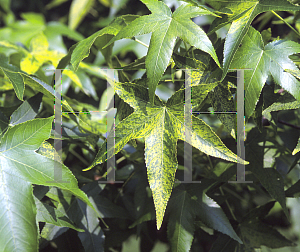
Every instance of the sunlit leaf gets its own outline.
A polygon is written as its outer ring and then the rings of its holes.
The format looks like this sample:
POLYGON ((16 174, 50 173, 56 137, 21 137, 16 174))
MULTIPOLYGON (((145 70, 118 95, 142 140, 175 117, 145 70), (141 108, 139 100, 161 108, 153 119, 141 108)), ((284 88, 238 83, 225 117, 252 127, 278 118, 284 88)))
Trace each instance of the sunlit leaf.
POLYGON ((146 59, 146 66, 148 81, 150 101, 153 102, 156 87, 167 67, 171 58, 175 44, 176 37, 180 37, 184 41, 210 54, 215 61, 220 67, 219 62, 213 46, 210 40, 202 29, 190 20, 192 18, 203 15, 216 15, 206 9, 187 4, 182 5, 172 13, 169 7, 162 2, 155 0, 143 0, 143 2, 153 14, 143 16, 135 20, 119 32, 106 46, 107 46, 119 39, 128 38, 152 32, 150 44, 146 59))
POLYGON ((49 138, 53 117, 50 118, 36 119, 26 121, 9 128, 5 133, 1 140, 0 147, 0 169, 1 173, 0 182, 1 180, 0 200, 2 207, 0 211, 0 221, 3 233, 0 237, 0 244, 2 244, 3 251, 37 251, 38 241, 38 228, 36 224, 36 208, 32 193, 32 188, 31 184, 56 186, 67 191, 80 198, 94 209, 87 197, 78 187, 76 178, 67 167, 35 152, 44 140, 49 138), (54 180, 55 166, 60 165, 62 174, 61 181, 54 180))
POLYGON ((276 40, 264 46, 260 33, 253 28, 251 26, 247 34, 243 39, 242 46, 238 49, 230 66, 232 68, 252 68, 252 70, 248 70, 244 72, 245 80, 245 112, 246 120, 252 115, 263 87, 269 75, 272 75, 274 81, 291 94, 300 102, 300 82, 291 74, 285 71, 285 69, 297 69, 296 65, 290 60, 288 56, 300 52, 300 44, 292 41, 276 40))

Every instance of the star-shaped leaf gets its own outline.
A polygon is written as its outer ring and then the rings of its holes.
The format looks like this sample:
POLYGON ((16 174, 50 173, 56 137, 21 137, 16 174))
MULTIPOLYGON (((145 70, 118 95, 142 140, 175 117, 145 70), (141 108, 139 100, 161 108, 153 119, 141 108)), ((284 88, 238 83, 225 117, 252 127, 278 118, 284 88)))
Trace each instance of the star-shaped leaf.
MULTIPOLYGON (((269 11, 295 11, 300 10, 300 6, 297 6, 291 3, 287 0, 230 0, 207 0, 206 2, 210 4, 214 9, 221 10, 225 8, 230 9, 233 13, 227 16, 223 15, 221 19, 216 19, 212 25, 211 31, 217 30, 228 23, 232 23, 227 35, 224 47, 223 72, 223 79, 227 73, 232 60, 239 46, 247 32, 251 24, 255 17, 261 13, 269 11)), ((251 68, 249 65, 244 68, 251 68)), ((239 69, 244 67, 239 66, 239 69)))
POLYGON ((184 41, 195 47, 200 49, 210 54, 217 64, 220 66, 214 47, 204 31, 189 19, 202 15, 216 15, 206 9, 188 4, 184 4, 182 5, 172 13, 169 7, 161 1, 153 0, 141 0, 148 8, 153 13, 138 18, 122 29, 106 46, 107 46, 117 40, 125 38, 130 38, 143 34, 152 33, 151 39, 148 52, 145 63, 147 72, 150 101, 153 102, 156 87, 159 81, 167 67, 171 58, 175 44, 176 38, 179 37, 184 41))
MULTIPOLYGON (((136 110, 116 126, 115 134, 110 133, 108 139, 114 138, 115 144, 114 148, 107 150, 106 146, 106 142, 103 144, 91 166, 86 169, 90 169, 96 165, 104 162, 122 149, 129 140, 137 138, 145 138, 145 158, 147 169, 148 179, 153 196, 156 212, 157 224, 157 228, 160 229, 167 204, 169 198, 173 187, 175 173, 178 165, 177 160, 177 139, 185 141, 185 133, 189 130, 185 127, 184 110, 184 104, 177 101, 181 91, 184 95, 184 89, 180 89, 168 100, 167 104, 163 104, 156 95, 153 106, 149 100, 148 90, 140 85, 129 83, 122 83, 114 82, 115 92, 127 103, 136 110)), ((230 161, 247 164, 247 162, 239 158, 224 145, 220 139, 204 121, 192 115, 192 127, 190 144, 204 153, 230 161)), ((193 92, 192 99, 200 103, 218 83, 198 84, 193 85, 193 92)))
POLYGON ((49 138, 54 116, 49 118, 35 119, 26 121, 9 128, 2 137, 0 145, 0 223, 2 232, 0 239, 1 249, 4 251, 38 251, 38 229, 36 219, 36 208, 33 196, 32 184, 51 186, 55 186, 68 191, 82 200, 90 206, 96 211, 86 196, 78 187, 77 180, 66 166, 35 152, 39 147, 43 141, 49 138), (62 175, 62 181, 54 181, 54 167, 60 164, 62 175))
POLYGON ((254 70, 248 70, 244 72, 245 80, 245 112, 246 120, 252 115, 263 87, 269 75, 272 75, 274 81, 291 94, 300 102, 300 82, 290 73, 285 71, 285 69, 296 70, 297 68, 295 64, 290 60, 288 56, 293 54, 300 53, 300 44, 292 41, 287 41, 279 40, 268 43, 265 47, 262 38, 259 32, 251 27, 243 40, 242 45, 237 51, 235 56, 230 66, 232 68, 251 68, 254 70))

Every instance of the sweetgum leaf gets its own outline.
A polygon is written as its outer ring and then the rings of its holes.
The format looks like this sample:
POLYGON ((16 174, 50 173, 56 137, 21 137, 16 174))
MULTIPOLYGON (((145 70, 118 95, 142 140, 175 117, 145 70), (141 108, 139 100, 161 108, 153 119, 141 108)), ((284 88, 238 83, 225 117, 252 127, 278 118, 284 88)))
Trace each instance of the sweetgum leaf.
POLYGON ((1 54, 0 55, 0 68, 3 72, 6 77, 7 75, 7 77, 12 84, 14 88, 16 94, 19 100, 23 100, 23 97, 25 86, 23 79, 20 73, 18 72, 21 72, 18 68, 14 66, 9 64, 8 59, 8 58, 1 54))
POLYGON ((253 221, 241 224, 240 229, 241 235, 245 245, 250 246, 254 248, 260 248, 262 245, 271 248, 279 248, 289 246, 295 246, 295 244, 287 239, 283 236, 275 229, 267 225, 262 222, 257 220, 258 221, 253 221))
POLYGON ((21 70, 22 70, 29 74, 33 74, 37 72, 43 64, 50 61, 55 68, 58 64, 60 59, 64 56, 64 54, 57 51, 48 50, 48 42, 46 36, 41 32, 40 32, 31 39, 30 44, 30 52, 27 53, 25 57, 21 59, 20 66, 21 70))
MULTIPOLYGON (((222 80, 224 79, 228 71, 230 65, 239 46, 247 32, 251 24, 255 17, 261 13, 269 11, 296 11, 300 10, 300 6, 297 6, 291 3, 287 0, 247 0, 243 1, 237 0, 206 0, 214 9, 221 10, 225 8, 232 10, 232 14, 226 15, 222 15, 222 18, 215 20, 210 29, 211 33, 216 30, 229 23, 232 23, 227 35, 224 47, 223 72, 222 80)), ((250 68, 252 67, 247 65, 246 67, 241 66, 237 67, 238 69, 245 68, 250 68)))
MULTIPOLYGON (((211 100, 214 111, 225 112, 231 112, 235 111, 235 104, 231 93, 228 85, 220 84, 214 90, 210 95, 211 100)), ((236 138, 235 134, 236 122, 237 115, 235 114, 223 113, 218 113, 217 116, 221 122, 222 122, 225 127, 226 130, 230 133, 233 138, 236 138)))
POLYGON ((78 187, 76 179, 68 168, 61 164, 62 174, 62 180, 69 183, 65 183, 58 181, 54 181, 54 167, 57 162, 35 152, 44 140, 49 139, 53 118, 34 119, 21 123, 9 128, 5 133, 1 140, 0 147, 0 183, 1 187, 0 192, 0 201, 2 206, 0 210, 0 222, 3 233, 0 237, 0 241, 3 251, 37 251, 38 245, 38 228, 36 222, 36 206, 33 197, 32 184, 52 186, 56 186, 60 188, 68 191, 82 200, 95 210, 95 209, 86 196, 78 187))
POLYGON ((25 122, 29 120, 34 119, 38 112, 39 108, 40 108, 43 94, 42 93, 38 93, 38 94, 32 97, 26 101, 24 101, 22 105, 16 110, 15 110, 11 116, 10 121, 10 126, 19 124, 20 123, 25 122))
POLYGON ((122 29, 106 46, 108 46, 115 41, 124 38, 132 38, 132 37, 152 32, 151 40, 145 62, 147 72, 150 101, 153 102, 156 87, 167 67, 171 58, 175 44, 176 38, 179 37, 184 41, 210 54, 217 64, 219 66, 220 66, 214 47, 204 31, 189 19, 202 15, 215 15, 215 14, 203 8, 189 4, 184 4, 182 5, 172 13, 169 7, 161 1, 153 0, 141 0, 148 8, 153 13, 138 18, 122 29))
MULTIPOLYGON (((0 68, 11 76, 12 76, 11 82, 14 83, 14 87, 17 97, 21 100, 23 100, 23 96, 25 85, 30 87, 36 91, 41 92, 44 96, 52 99, 54 98, 59 100, 54 91, 53 87, 42 81, 34 76, 30 76, 22 71, 18 68, 9 64, 7 58, 0 54, 0 68), (23 90, 21 94, 20 90, 23 90)), ((79 122, 81 127, 89 128, 91 126, 75 114, 69 114, 71 119, 77 123, 79 122)), ((62 106, 65 111, 73 112, 73 108, 69 105, 68 100, 72 100, 71 99, 63 96, 61 100, 62 106)), ((67 54, 66 58, 62 59, 59 66, 64 68, 67 64, 71 57, 71 54, 67 54)), ((15 113, 19 113, 18 117, 24 116, 21 112, 21 115, 16 109, 15 113)), ((31 115, 32 111, 28 108, 28 112, 31 111, 31 115)), ((37 101, 33 102, 36 103, 37 101)))
POLYGON ((251 68, 254 70, 248 70, 244 72, 245 80, 245 114, 246 120, 251 116, 259 99, 260 94, 265 83, 269 75, 272 75, 274 81, 291 94, 300 102, 300 82, 291 74, 285 71, 286 68, 293 70, 297 69, 296 65, 290 60, 288 56, 300 52, 300 44, 292 41, 287 41, 279 40, 271 42, 264 46, 260 33, 253 28, 251 26, 247 34, 243 39, 242 46, 238 49, 230 66, 232 68, 251 68))
POLYGON ((79 228, 74 225, 71 220, 67 217, 62 209, 58 209, 40 201, 36 198, 34 198, 37 209, 37 213, 36 220, 40 222, 44 222, 55 225, 55 226, 72 228, 73 229, 79 232, 83 232, 84 230, 79 228))
MULTIPOLYGON (((175 173, 178 165, 176 151, 177 139, 185 140, 185 132, 186 130, 184 122, 184 104, 163 104, 156 95, 153 106, 149 101, 148 90, 140 85, 129 83, 123 83, 115 82, 114 87, 117 94, 135 110, 133 113, 118 124, 115 129, 115 135, 110 133, 107 139, 114 138, 115 146, 107 151, 106 142, 102 145, 93 162, 86 170, 90 169, 96 165, 104 162, 109 158, 120 151, 129 140, 137 138, 145 138, 145 158, 147 169, 148 179, 153 196, 154 203, 156 211, 157 228, 160 229, 167 204, 169 198, 173 187, 175 173)), ((244 164, 249 163, 239 158, 224 145, 220 139, 205 122, 196 117, 192 116, 192 122, 193 128, 191 132, 191 141, 188 142, 196 148, 210 155, 234 162, 238 162, 244 164)), ((193 92, 198 98, 198 102, 206 97, 209 85, 212 90, 215 86, 215 82, 211 84, 200 84, 193 86, 198 88, 197 92, 193 92)), ((170 100, 175 99, 171 97, 170 100)))
POLYGON ((271 120, 271 112, 274 111, 288 110, 292 109, 296 109, 300 108, 300 102, 296 100, 293 96, 288 93, 282 95, 274 102, 269 106, 262 111, 262 114, 266 119, 271 120))
POLYGON ((260 134, 257 128, 254 128, 248 133, 247 140, 245 144, 246 148, 246 156, 252 161, 248 167, 251 172, 255 175, 262 185, 268 192, 272 198, 279 202, 284 212, 289 220, 289 213, 286 204, 286 199, 284 191, 284 182, 282 177, 278 171, 272 168, 264 168, 264 151, 265 151, 264 147, 257 144, 262 141, 260 139, 266 137, 266 132, 265 128, 260 134))
POLYGON ((233 229, 222 209, 211 199, 206 196, 203 191, 202 184, 200 185, 188 185, 190 186, 180 185, 174 189, 167 209, 168 209, 170 216, 168 222, 168 235, 171 245, 172 251, 185 252, 190 250, 194 234, 196 216, 203 224, 204 222, 206 226, 221 232, 229 236, 240 243, 242 242, 233 229))
MULTIPOLYGON (((106 40, 108 37, 105 35, 109 35, 114 36, 124 27, 133 20, 139 16, 133 15, 125 15, 117 18, 109 25, 85 39, 78 42, 72 50, 70 60, 70 62, 76 72, 81 61, 89 55, 91 46, 93 45, 96 40, 98 40, 99 41, 95 44, 100 46, 103 42, 102 40, 106 40)), ((105 51, 106 58, 108 58, 107 51, 105 51)))

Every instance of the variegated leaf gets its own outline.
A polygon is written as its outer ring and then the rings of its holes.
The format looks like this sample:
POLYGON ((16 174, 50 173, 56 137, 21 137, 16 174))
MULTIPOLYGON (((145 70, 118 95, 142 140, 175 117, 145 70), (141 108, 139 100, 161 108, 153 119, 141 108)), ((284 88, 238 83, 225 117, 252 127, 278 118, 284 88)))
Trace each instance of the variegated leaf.
MULTIPOLYGON (((178 165, 176 152, 178 139, 185 140, 185 132, 189 130, 185 127, 184 120, 184 104, 176 104, 178 93, 173 95, 165 105, 156 95, 153 106, 149 100, 148 90, 144 87, 136 84, 114 82, 115 92, 127 103, 136 110, 129 116, 118 124, 115 129, 115 146, 113 152, 113 147, 109 150, 106 149, 106 141, 102 146, 91 166, 84 170, 90 169, 96 165, 104 162, 120 151, 130 139, 140 138, 145 137, 145 158, 147 169, 148 179, 153 196, 154 203, 156 211, 157 228, 160 229, 163 219, 166 207, 173 188, 175 173, 178 165)), ((191 136, 190 144, 209 155, 227 160, 244 164, 248 163, 238 157, 224 145, 220 139, 204 121, 193 116, 191 136)), ((199 92, 193 92, 192 97, 197 97, 197 102, 201 103, 207 95, 216 85, 216 83, 207 84, 199 83, 192 86, 199 92)), ((114 137, 113 131, 107 138, 114 137)))

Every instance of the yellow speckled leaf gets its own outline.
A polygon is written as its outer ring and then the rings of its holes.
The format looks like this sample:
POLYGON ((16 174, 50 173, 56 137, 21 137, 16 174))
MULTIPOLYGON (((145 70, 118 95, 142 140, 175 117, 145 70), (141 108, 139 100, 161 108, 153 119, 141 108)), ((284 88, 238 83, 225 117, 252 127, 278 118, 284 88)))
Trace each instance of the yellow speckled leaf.
POLYGON ((31 41, 30 42, 30 53, 26 53, 26 56, 22 59, 20 64, 21 70, 27 72, 28 74, 32 74, 36 73, 41 66, 46 62, 50 62, 55 66, 53 67, 57 67, 59 61, 64 55, 64 54, 54 51, 48 51, 48 42, 46 36, 41 32, 34 37, 33 37, 31 41))
POLYGON ((172 191, 176 169, 178 165, 177 158, 177 138, 176 129, 173 124, 169 114, 166 108, 162 108, 161 112, 155 119, 155 127, 151 131, 149 135, 145 137, 145 158, 147 169, 149 183, 152 191, 154 203, 156 211, 157 228, 160 229, 163 219, 165 210, 172 191))
POLYGON ((292 155, 294 155, 300 151, 300 137, 298 140, 298 143, 295 149, 293 150, 292 155))
MULTIPOLYGON (((152 193, 156 212, 157 228, 160 229, 163 219, 166 207, 173 188, 175 173, 178 166, 177 157, 177 139, 184 140, 185 127, 184 126, 184 105, 180 100, 181 96, 179 92, 173 95, 165 105, 156 95, 154 101, 154 106, 149 101, 148 90, 144 87, 136 84, 114 82, 115 92, 127 103, 136 110, 132 114, 123 120, 116 126, 115 137, 115 142, 114 151, 106 149, 106 142, 103 144, 94 161, 86 170, 90 169, 96 165, 104 162, 122 149, 129 140, 137 138, 145 138, 145 160, 147 168, 148 178, 149 183, 152 193)), ((211 128, 200 119, 193 117, 192 139, 191 144, 200 150, 210 155, 234 162, 247 164, 247 162, 239 158, 225 146, 217 135, 213 132, 211 128)), ((206 84, 202 83, 194 87, 198 89, 197 102, 201 103, 205 98, 210 90, 216 86, 216 83, 206 84)), ((111 133, 108 138, 115 136, 111 133)))
POLYGON ((49 142, 45 141, 43 141, 37 152, 38 153, 51 159, 58 161, 58 162, 62 163, 62 161, 59 155, 56 150, 49 142), (56 160, 55 158, 55 154, 57 158, 56 160))
MULTIPOLYGON (((192 125, 191 140, 190 144, 201 151, 209 155, 226 160, 243 164, 249 164, 248 162, 243 160, 231 151, 223 144, 221 140, 206 123, 202 120, 192 115, 192 125)), ((176 127, 178 131, 178 138, 185 141, 185 133, 186 129, 184 123, 184 116, 182 112, 171 110, 174 117, 174 122, 176 122, 176 127)))

